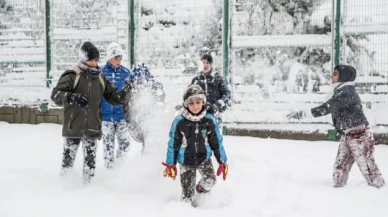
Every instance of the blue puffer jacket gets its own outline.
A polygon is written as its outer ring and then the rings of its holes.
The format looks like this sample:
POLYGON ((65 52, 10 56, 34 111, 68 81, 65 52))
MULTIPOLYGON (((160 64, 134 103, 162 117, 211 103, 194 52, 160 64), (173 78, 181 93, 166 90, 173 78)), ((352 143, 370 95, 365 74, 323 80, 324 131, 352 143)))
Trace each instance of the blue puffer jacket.
MULTIPOLYGON (((117 87, 119 92, 125 85, 125 80, 128 79, 131 73, 129 69, 120 65, 117 69, 109 62, 107 62, 102 68, 102 73, 106 76, 107 80, 108 80, 117 87)), ((119 121, 125 119, 125 115, 124 110, 122 105, 117 106, 113 106, 111 105, 103 99, 101 100, 102 120, 105 121, 119 121)))

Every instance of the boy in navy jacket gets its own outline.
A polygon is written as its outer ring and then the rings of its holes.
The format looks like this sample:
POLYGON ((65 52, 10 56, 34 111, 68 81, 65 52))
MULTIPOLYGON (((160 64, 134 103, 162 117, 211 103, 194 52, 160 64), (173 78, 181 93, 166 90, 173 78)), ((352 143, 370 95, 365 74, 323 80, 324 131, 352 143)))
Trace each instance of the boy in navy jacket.
POLYGON ((217 71, 213 70, 213 57, 209 54, 205 54, 201 57, 202 65, 203 63, 203 68, 199 75, 193 78, 191 84, 197 84, 202 87, 203 90, 207 99, 205 106, 206 109, 215 116, 216 119, 221 130, 222 127, 222 114, 226 111, 227 107, 230 103, 231 98, 231 94, 227 84, 217 71))

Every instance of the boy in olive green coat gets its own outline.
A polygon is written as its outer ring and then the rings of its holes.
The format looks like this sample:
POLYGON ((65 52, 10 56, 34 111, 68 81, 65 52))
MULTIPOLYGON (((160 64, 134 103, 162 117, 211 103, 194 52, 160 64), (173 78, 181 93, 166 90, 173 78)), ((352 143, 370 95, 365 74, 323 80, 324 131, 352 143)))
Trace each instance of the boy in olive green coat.
POLYGON ((73 167, 77 151, 81 141, 83 144, 84 162, 83 169, 83 183, 86 184, 90 182, 94 175, 97 144, 97 139, 100 139, 102 134, 101 127, 102 118, 100 104, 101 99, 103 98, 112 105, 126 104, 128 95, 132 86, 129 81, 120 92, 117 92, 117 88, 109 82, 103 74, 98 66, 100 55, 99 51, 96 46, 89 42, 85 42, 81 47, 80 53, 81 57, 81 61, 70 70, 65 71, 61 76, 56 86, 52 91, 51 98, 57 105, 64 107, 64 117, 62 133, 64 140, 64 147, 61 174, 64 175, 69 168, 73 167))

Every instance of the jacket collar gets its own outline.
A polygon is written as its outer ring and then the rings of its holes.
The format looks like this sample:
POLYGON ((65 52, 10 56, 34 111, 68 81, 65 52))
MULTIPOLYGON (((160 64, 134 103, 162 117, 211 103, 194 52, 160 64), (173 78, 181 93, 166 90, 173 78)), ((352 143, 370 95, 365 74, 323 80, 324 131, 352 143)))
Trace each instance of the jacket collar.
POLYGON ((325 98, 327 100, 329 100, 333 96, 336 91, 346 86, 354 86, 355 83, 353 82, 337 82, 339 83, 332 84, 325 98))
POLYGON ((74 66, 73 69, 77 74, 79 74, 81 70, 82 71, 86 72, 87 75, 93 78, 97 78, 101 73, 101 69, 98 65, 96 68, 92 68, 85 65, 84 63, 80 62, 79 61, 78 65, 74 66))
POLYGON ((213 71, 213 67, 208 74, 207 72, 206 76, 203 72, 204 71, 201 71, 200 76, 205 77, 203 78, 207 77, 205 78, 209 77, 211 78, 212 77, 213 77, 212 73, 213 71))
POLYGON ((114 70, 119 70, 121 67, 121 65, 118 67, 117 68, 112 65, 108 60, 106 64, 109 68, 109 69, 114 70))
POLYGON ((333 87, 333 92, 334 92, 346 86, 354 86, 354 82, 339 82, 335 84, 333 84, 332 89, 333 87))
POLYGON ((194 115, 190 112, 189 112, 187 108, 184 108, 183 112, 182 113, 183 116, 187 119, 191 121, 196 122, 200 121, 206 114, 206 109, 203 109, 198 115, 194 115))

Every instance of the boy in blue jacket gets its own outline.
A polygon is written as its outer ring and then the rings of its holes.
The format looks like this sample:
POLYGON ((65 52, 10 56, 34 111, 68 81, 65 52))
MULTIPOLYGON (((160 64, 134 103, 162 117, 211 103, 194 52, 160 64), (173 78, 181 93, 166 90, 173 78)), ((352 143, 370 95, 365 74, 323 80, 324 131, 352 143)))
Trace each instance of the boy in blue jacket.
MULTIPOLYGON (((124 153, 128 151, 130 146, 130 139, 129 128, 124 110, 123 105, 113 106, 108 103, 103 99, 101 100, 102 118, 102 124, 104 152, 104 166, 109 169, 114 168, 115 164, 115 139, 117 136, 118 148, 116 155, 117 159, 122 157, 124 153)), ((118 43, 112 42, 107 47, 107 55, 108 61, 102 69, 102 72, 110 82, 116 86, 120 90, 125 86, 125 80, 129 79, 130 73, 129 69, 121 65, 121 61, 123 56, 123 51, 118 43)))
POLYGON ((183 98, 183 103, 184 109, 182 114, 176 117, 172 124, 171 130, 170 130, 166 161, 163 165, 167 167, 166 168, 163 175, 175 179, 177 172, 176 164, 180 163, 180 177, 182 189, 182 201, 190 202, 194 206, 198 205, 194 199, 195 191, 199 194, 209 192, 216 182, 215 172, 212 164, 211 157, 213 152, 216 159, 219 164, 217 175, 223 174, 224 181, 228 173, 227 158, 223 145, 223 139, 218 127, 218 124, 213 115, 205 110, 206 98, 205 93, 199 85, 194 84, 189 86, 186 91, 183 98), (200 181, 196 185, 196 171, 198 170, 202 177, 200 181))
POLYGON ((369 124, 364 114, 360 98, 355 89, 354 84, 356 77, 356 71, 352 66, 346 65, 337 65, 334 69, 332 76, 332 81, 333 95, 328 101, 317 107, 303 111, 293 112, 287 115, 288 118, 301 119, 308 116, 313 117, 317 117, 330 114, 332 115, 333 124, 337 131, 342 136, 340 142, 337 155, 335 162, 333 175, 334 187, 344 187, 347 183, 349 173, 354 162, 356 162, 362 174, 370 186, 377 188, 383 187, 385 182, 378 167, 375 162, 374 155, 374 147, 375 143, 373 135, 369 128, 369 124))

